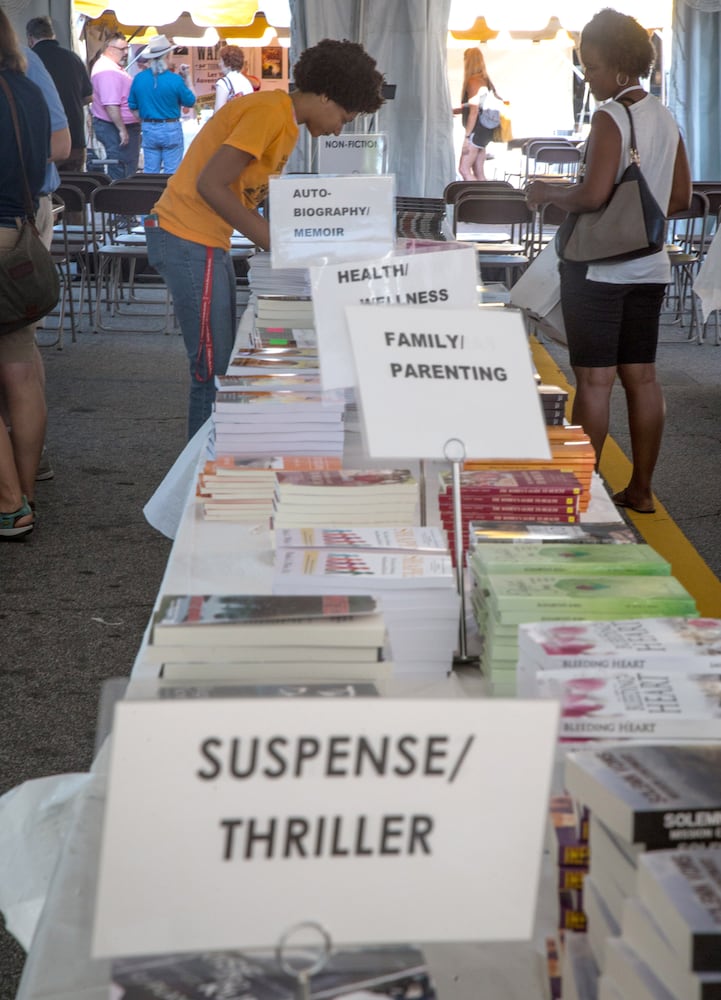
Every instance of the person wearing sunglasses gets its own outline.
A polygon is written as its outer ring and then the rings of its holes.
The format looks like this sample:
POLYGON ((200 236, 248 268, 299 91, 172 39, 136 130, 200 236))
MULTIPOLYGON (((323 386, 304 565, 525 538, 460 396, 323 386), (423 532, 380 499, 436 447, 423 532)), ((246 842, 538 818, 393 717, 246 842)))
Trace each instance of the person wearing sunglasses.
POLYGON ((91 111, 95 135, 105 148, 108 165, 108 174, 114 181, 135 174, 138 167, 141 133, 140 124, 128 106, 128 100, 132 79, 125 67, 129 54, 129 44, 123 33, 113 32, 105 40, 102 53, 95 63, 91 73, 93 92, 91 111))

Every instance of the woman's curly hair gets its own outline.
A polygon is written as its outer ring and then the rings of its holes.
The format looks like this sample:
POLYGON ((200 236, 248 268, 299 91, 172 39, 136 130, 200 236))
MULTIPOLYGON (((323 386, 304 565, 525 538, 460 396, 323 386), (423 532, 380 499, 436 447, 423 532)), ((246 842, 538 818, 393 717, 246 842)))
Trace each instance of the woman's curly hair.
POLYGON ((596 47, 608 65, 615 66, 630 77, 648 77, 655 58, 655 50, 647 32, 634 18, 610 8, 605 8, 596 14, 583 29, 581 35, 581 45, 590 44, 596 47))
POLYGON ((324 95, 350 113, 373 113, 383 104, 381 89, 385 78, 376 68, 376 62, 363 48, 360 44, 345 40, 324 39, 314 46, 304 51, 294 66, 294 81, 299 90, 320 95, 324 95))

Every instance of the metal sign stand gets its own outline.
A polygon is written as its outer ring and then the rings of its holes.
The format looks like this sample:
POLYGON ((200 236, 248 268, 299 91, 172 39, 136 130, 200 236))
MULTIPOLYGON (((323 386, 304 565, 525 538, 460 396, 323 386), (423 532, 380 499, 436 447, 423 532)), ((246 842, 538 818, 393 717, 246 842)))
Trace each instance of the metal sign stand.
POLYGON ((451 463, 452 471, 453 520, 454 528, 454 550, 457 588, 461 601, 459 629, 459 651, 455 654, 453 663, 454 667, 474 665, 479 666, 478 656, 469 655, 467 649, 465 582, 464 549, 464 540, 462 531, 461 486, 460 477, 462 464, 466 457, 465 446, 462 440, 452 437, 444 444, 444 456, 451 463))

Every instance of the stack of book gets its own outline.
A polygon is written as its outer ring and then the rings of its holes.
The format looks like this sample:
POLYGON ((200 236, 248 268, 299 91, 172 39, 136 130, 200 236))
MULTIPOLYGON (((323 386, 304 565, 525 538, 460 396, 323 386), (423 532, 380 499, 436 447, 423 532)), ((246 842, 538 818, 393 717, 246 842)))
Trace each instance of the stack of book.
POLYGON ((277 471, 337 470, 341 468, 341 458, 330 456, 289 456, 249 458, 233 455, 219 455, 212 461, 207 461, 199 474, 196 494, 202 505, 204 517, 209 520, 216 520, 246 523, 263 523, 270 527, 273 511, 273 504, 277 471))
POLYGON ((309 272, 307 268, 273 268, 271 262, 271 253, 257 250, 249 260, 248 280, 252 291, 256 296, 278 294, 295 295, 306 297, 311 294, 309 272))
POLYGON ((546 384, 541 384, 537 387, 543 410, 546 426, 562 426, 564 423, 566 406, 568 399, 568 391, 556 385, 546 384))
POLYGON ((554 469, 573 473, 581 488, 579 500, 579 510, 585 513, 590 502, 592 477, 596 461, 595 452, 588 436, 580 425, 565 425, 561 426, 546 426, 552 458, 535 460, 487 459, 467 459, 463 468, 470 471, 482 469, 527 470, 543 470, 554 469))
POLYGON ((320 526, 325 527, 413 525, 418 522, 419 493, 417 481, 409 470, 392 469, 388 470, 350 470, 319 472, 279 472, 276 477, 275 506, 273 521, 275 528, 320 526))
POLYGON ((274 294, 256 295, 256 319, 255 324, 257 328, 304 329, 314 329, 314 323, 313 304, 310 295, 274 294))
POLYGON ((320 365, 316 347, 281 346, 254 346, 238 349, 231 359, 227 375, 250 376, 267 375, 280 376, 296 375, 313 376, 319 380, 320 376, 320 365))
POLYGON ((557 889, 558 911, 558 928, 562 943, 566 931, 581 932, 586 930, 586 919, 583 907, 583 883, 589 867, 588 815, 578 815, 573 800, 568 794, 553 795, 550 802, 547 846, 552 868, 554 883, 557 889))
POLYGON ((697 613, 694 600, 677 580, 669 575, 669 566, 648 546, 641 543, 597 546, 530 543, 518 546, 489 543, 475 547, 470 562, 472 583, 471 602, 479 633, 483 638, 481 661, 484 672, 491 677, 495 693, 517 694, 518 626, 528 622, 593 620, 661 615, 691 616, 697 613))
POLYGON ((551 621, 522 624, 518 630, 518 694, 523 697, 537 697, 539 693, 538 679, 547 672, 561 678, 564 674, 571 677, 603 676, 610 673, 631 670, 638 674, 721 674, 721 619, 703 618, 667 617, 594 621, 551 621))
POLYGON ((344 436, 345 397, 342 391, 323 392, 285 389, 278 386, 275 390, 255 391, 243 387, 235 391, 222 390, 217 393, 213 413, 215 453, 251 456, 276 455, 325 455, 341 457, 343 452, 344 436))
POLYGON ((336 594, 330 595, 277 596, 267 595, 170 595, 163 597, 152 620, 149 641, 143 653, 146 662, 160 665, 163 678, 200 681, 221 680, 288 681, 374 681, 387 679, 392 666, 383 660, 386 641, 386 625, 377 601, 365 593, 336 594))
MULTIPOLYGON (((540 470, 499 470, 485 469, 472 472, 462 472, 460 477, 461 526, 464 543, 469 539, 469 525, 471 521, 528 521, 544 523, 576 523, 579 518, 580 485, 573 474, 555 469, 540 470)), ((455 544, 454 503, 451 472, 440 473, 439 504, 441 520, 449 535, 452 550, 455 544)))
MULTIPOLYGON (((427 552, 422 548, 395 547, 390 528, 374 539, 375 547, 346 545, 321 548, 281 548, 276 551, 273 591, 279 594, 362 592, 371 594, 378 600, 387 626, 394 673, 431 673, 444 676, 451 668, 458 637, 460 605, 455 576, 447 550, 427 552)), ((347 529, 348 537, 357 529, 347 529)))
POLYGON ((576 802, 590 809, 589 841, 590 869, 584 881, 584 903, 588 924, 588 944, 597 969, 599 996, 628 998, 643 997, 683 1000, 718 997, 721 989, 721 827, 717 821, 721 808, 721 742, 686 745, 629 745, 571 752, 566 759, 565 785, 576 802))

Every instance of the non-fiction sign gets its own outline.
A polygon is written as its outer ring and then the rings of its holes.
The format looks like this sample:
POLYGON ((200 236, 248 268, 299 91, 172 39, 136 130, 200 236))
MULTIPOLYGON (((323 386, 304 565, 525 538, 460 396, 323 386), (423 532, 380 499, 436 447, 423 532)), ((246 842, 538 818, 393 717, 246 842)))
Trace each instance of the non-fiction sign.
POLYGON ((336 944, 369 942, 528 939, 532 932, 559 708, 554 701, 359 699, 268 699, 120 702, 116 708, 92 951, 99 956, 274 946, 291 926, 308 920, 322 924, 336 944))
POLYGON ((321 136, 318 141, 318 169, 321 174, 385 174, 387 170, 388 138, 386 133, 374 133, 321 136))
POLYGON ((550 458, 546 427, 534 379, 526 332, 520 311, 503 308, 437 309, 428 306, 346 306, 367 444, 371 457, 458 458, 460 449, 468 458, 550 458), (448 441, 456 442, 449 452, 448 441))
POLYGON ((387 258, 339 263, 310 268, 315 328, 321 361, 321 376, 324 389, 353 386, 357 380, 344 306, 353 304, 422 305, 473 307, 478 301, 476 252, 471 244, 404 240, 398 242, 394 251, 387 258))
POLYGON ((393 175, 375 177, 359 176, 288 175, 269 178, 271 257, 272 267, 299 267, 353 259, 384 256, 393 248, 395 237, 395 180, 393 175))

